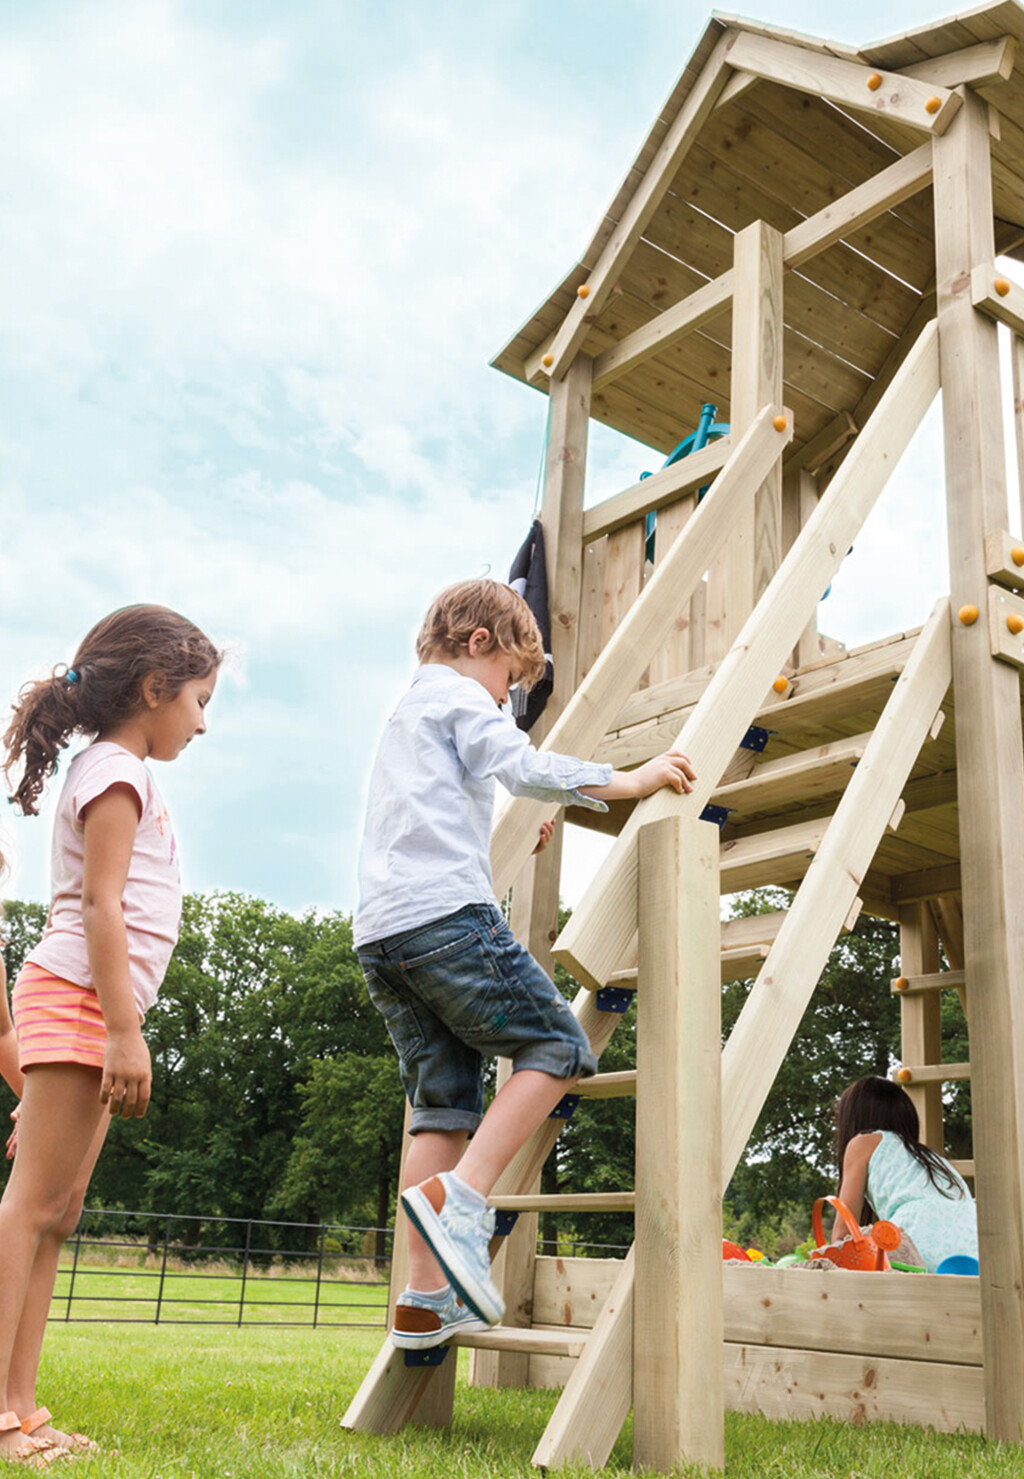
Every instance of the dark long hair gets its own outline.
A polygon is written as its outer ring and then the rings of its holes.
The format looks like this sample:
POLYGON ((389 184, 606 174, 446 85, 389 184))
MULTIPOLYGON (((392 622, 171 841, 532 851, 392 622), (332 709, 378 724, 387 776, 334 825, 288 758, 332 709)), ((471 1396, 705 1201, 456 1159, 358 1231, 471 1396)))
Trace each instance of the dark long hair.
POLYGON ((159 605, 135 605, 117 610, 97 623, 81 642, 69 668, 59 664, 47 679, 27 683, 20 692, 3 742, 8 755, 3 768, 8 777, 23 761, 23 771, 10 799, 25 815, 36 815, 43 786, 58 767, 60 752, 77 732, 94 737, 130 717, 142 707, 142 679, 155 673, 161 697, 172 700, 188 680, 207 676, 220 665, 223 655, 196 625, 172 610, 159 605))
POLYGON ((857 1135, 885 1130, 896 1134, 908 1152, 924 1166, 933 1185, 944 1196, 963 1199, 963 1190, 950 1167, 938 1154, 919 1141, 919 1115, 911 1099, 899 1085, 885 1078, 869 1075, 861 1078, 847 1088, 837 1102, 834 1148, 841 1180, 845 1152, 850 1141, 857 1135), (938 1177, 942 1177, 945 1187, 939 1183, 938 1177))

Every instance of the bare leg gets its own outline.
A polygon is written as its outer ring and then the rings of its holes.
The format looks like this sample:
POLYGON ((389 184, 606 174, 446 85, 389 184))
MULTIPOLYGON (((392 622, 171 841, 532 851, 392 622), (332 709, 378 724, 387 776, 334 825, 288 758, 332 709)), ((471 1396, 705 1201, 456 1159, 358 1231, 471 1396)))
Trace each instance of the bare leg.
MULTIPOLYGON (((414 1135, 406 1156, 403 1183, 403 1189, 416 1185, 443 1171, 451 1170, 456 1167, 466 1147, 467 1133, 462 1131, 443 1132, 426 1130, 414 1135)), ((409 1253, 409 1286, 426 1294, 446 1286, 448 1279, 411 1221, 407 1221, 409 1253)))
MULTIPOLYGON (((92 1173, 106 1137, 110 1122, 109 1114, 103 1113, 70 1194, 67 1207, 61 1222, 42 1237, 32 1269, 22 1315, 13 1348, 8 1379, 8 1398, 10 1406, 24 1420, 37 1410, 35 1387, 43 1339, 62 1247, 77 1226, 92 1173)), ((36 1430, 36 1435, 60 1443, 71 1442, 68 1434, 47 1424, 36 1430)))
POLYGON ((456 1175, 484 1196, 489 1195, 498 1177, 565 1094, 571 1090, 576 1080, 561 1079, 537 1070, 524 1069, 511 1075, 495 1096, 471 1142, 455 1168, 456 1175))
MULTIPOLYGON (((99 1101, 100 1071, 73 1063, 35 1065, 27 1074, 19 1128, 19 1145, 12 1172, 0 1204, 0 1411, 11 1408, 9 1385, 15 1341, 25 1313, 35 1263, 43 1239, 60 1225, 67 1212, 71 1191, 76 1185, 107 1109, 99 1101)), ((17 1450, 20 1434, 0 1433, 0 1454, 17 1450)))

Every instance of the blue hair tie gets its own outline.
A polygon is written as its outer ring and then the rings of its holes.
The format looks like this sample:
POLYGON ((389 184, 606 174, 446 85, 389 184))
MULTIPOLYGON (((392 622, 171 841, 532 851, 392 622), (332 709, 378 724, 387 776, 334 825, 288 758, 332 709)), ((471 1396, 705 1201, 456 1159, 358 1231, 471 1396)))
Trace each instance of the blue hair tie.
POLYGON ((77 684, 80 680, 80 676, 78 672, 70 668, 66 672, 65 676, 66 682, 70 685, 77 684))

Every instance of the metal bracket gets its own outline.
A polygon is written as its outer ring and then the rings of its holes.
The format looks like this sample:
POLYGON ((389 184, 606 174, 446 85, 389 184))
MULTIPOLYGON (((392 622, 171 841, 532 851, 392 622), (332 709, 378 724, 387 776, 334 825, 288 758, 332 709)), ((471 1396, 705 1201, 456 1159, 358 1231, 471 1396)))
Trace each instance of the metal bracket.
POLYGON ((746 749, 758 752, 763 752, 767 745, 771 731, 752 724, 740 742, 740 747, 746 749))
POLYGON ((446 1343, 435 1347, 418 1350, 404 1350, 404 1363, 406 1367, 436 1367, 441 1365, 449 1354, 450 1345, 446 1343))
POLYGON ((634 991, 619 987, 606 986, 596 990, 596 1006, 599 1011, 619 1014, 623 1014, 627 1012, 635 997, 634 991))
POLYGON ((571 1118, 580 1101, 580 1095, 570 1093, 563 1096, 547 1118, 566 1121, 571 1118))
POLYGON ((512 1231, 519 1217, 519 1212, 511 1209, 495 1209, 495 1236, 508 1236, 512 1231))
POLYGON ((703 810, 700 815, 699 819, 703 821, 711 822, 717 825, 720 829, 724 828, 727 821, 729 812, 727 808, 720 807, 709 804, 703 810))

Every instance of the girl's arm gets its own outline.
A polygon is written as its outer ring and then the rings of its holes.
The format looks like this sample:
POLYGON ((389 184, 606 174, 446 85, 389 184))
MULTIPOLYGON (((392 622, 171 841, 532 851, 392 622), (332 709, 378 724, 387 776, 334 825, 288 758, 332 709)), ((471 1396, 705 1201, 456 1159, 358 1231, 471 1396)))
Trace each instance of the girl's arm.
POLYGON ((122 899, 140 814, 138 796, 130 786, 114 785, 88 804, 84 814, 84 859, 82 897, 82 918, 91 973, 107 1031, 107 1038, 100 1101, 110 1104, 110 1114, 142 1117, 150 1099, 151 1069, 148 1049, 142 1036, 140 1018, 131 985, 127 937, 122 908, 122 899))
POLYGON ((6 971, 2 956, 0 954, 0 1074, 20 1100, 23 1092, 24 1078, 18 1067, 18 1056, 16 1039, 9 1007, 7 991, 6 971))
MULTIPOLYGON (((860 1222, 866 1195, 868 1164, 872 1154, 882 1139, 879 1133, 873 1132, 853 1137, 847 1146, 844 1156, 841 1180, 838 1197, 849 1209, 855 1221, 860 1222)), ((844 1229, 837 1216, 832 1235, 833 1242, 839 1237, 844 1229)))

